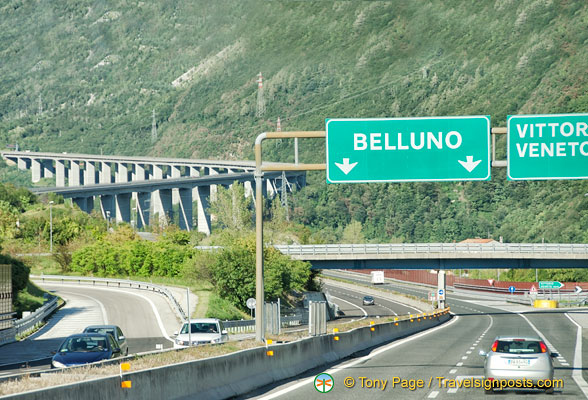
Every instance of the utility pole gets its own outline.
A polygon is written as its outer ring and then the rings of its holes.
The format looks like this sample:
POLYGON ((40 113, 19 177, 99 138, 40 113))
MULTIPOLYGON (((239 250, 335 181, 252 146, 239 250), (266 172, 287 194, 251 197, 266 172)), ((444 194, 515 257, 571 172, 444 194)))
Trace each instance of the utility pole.
POLYGON ((152 114, 152 123, 151 140, 152 144, 156 143, 157 139, 157 126, 155 116, 155 109, 153 109, 152 114))
POLYGON ((281 182, 281 190, 280 188, 281 196, 280 198, 281 202, 281 206, 285 209, 286 215, 286 221, 289 221, 289 217, 288 196, 288 191, 291 187, 289 182, 288 181, 285 172, 286 171, 282 171, 281 182))
POLYGON ((43 95, 39 94, 38 101, 38 109, 37 120, 38 122, 39 118, 43 111, 42 102, 42 96, 43 95))
POLYGON ((53 231, 52 212, 52 207, 54 203, 54 201, 50 201, 49 203, 50 215, 50 252, 52 255, 53 251, 53 231))
POLYGON ((257 102, 256 117, 260 118, 264 116, 266 107, 265 106, 265 102, 263 88, 263 79, 261 71, 258 75, 258 77, 257 81, 258 85, 257 102))

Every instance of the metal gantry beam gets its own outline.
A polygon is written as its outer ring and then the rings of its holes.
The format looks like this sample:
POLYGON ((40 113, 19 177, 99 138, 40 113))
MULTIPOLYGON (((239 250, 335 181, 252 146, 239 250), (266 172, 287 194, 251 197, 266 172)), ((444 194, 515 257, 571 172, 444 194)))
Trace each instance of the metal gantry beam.
POLYGON ((265 339, 264 302, 263 255, 264 248, 263 239, 263 182, 264 172, 275 171, 293 171, 326 170, 326 164, 296 164, 286 167, 282 165, 281 169, 275 169, 276 164, 272 164, 264 165, 262 158, 262 142, 266 139, 283 139, 306 138, 325 138, 325 131, 298 131, 294 132, 268 132, 260 134, 256 139, 255 144, 255 164, 256 202, 255 200, 256 214, 256 312, 255 316, 256 336, 256 340, 263 343, 265 339))

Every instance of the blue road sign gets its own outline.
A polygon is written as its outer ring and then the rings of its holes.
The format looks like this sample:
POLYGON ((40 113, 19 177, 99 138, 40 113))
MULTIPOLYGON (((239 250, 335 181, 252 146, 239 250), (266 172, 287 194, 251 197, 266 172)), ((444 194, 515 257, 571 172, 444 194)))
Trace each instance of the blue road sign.
POLYGON ((515 292, 516 288, 514 286, 510 286, 508 289, 511 294, 515 292))

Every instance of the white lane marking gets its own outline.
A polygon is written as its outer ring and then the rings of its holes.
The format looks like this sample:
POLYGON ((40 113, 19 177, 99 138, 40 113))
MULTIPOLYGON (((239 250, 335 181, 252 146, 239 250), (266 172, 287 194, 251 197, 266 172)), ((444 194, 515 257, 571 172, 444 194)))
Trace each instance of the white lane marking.
POLYGON ((473 346, 468 349, 470 350, 474 350, 475 347, 473 346))
MULTIPOLYGON (((128 291, 124 291, 124 293, 136 296, 141 298, 148 302, 151 306, 153 312, 156 318, 159 327, 163 337, 169 341, 175 344, 174 340, 169 337, 166 332, 162 321, 158 311, 155 305, 152 300, 140 294, 128 291)), ((121 293, 121 289, 112 289, 104 288, 92 287, 92 289, 97 290, 112 291, 116 292, 121 293)))
POLYGON ((472 352, 473 351, 470 350, 466 351, 466 355, 467 353, 468 355, 472 353, 472 352))
POLYGON ((586 398, 588 398, 588 384, 583 377, 582 372, 582 326, 578 324, 575 320, 568 315, 566 312, 565 315, 573 324, 577 326, 576 340, 576 344, 574 354, 573 369, 572 376, 574 380, 579 387, 582 391, 586 398))
POLYGON ((360 320, 365 319, 368 315, 366 311, 363 308, 356 305, 348 301, 335 296, 331 296, 332 298, 340 300, 349 304, 353 306, 354 307, 358 308, 363 312, 364 316, 358 320, 360 320))
MULTIPOLYGON (((386 309, 396 316, 398 316, 398 315, 395 311, 388 307, 382 304, 381 305, 381 301, 390 301, 384 298, 380 298, 374 297, 374 299, 379 302, 376 305, 382 308, 386 309)), ((347 293, 343 292, 339 290, 332 290, 332 289, 329 291, 343 295, 357 299, 363 299, 362 297, 354 296, 355 295, 350 295, 347 293)), ((331 297, 336 297, 334 298, 342 299, 341 298, 331 295, 331 297)))
MULTIPOLYGON (((331 375, 337 372, 344 370, 360 363, 362 363, 374 357, 391 349, 417 339, 452 325, 459 319, 459 316, 454 315, 452 320, 445 324, 405 338, 377 350, 365 356, 361 357, 341 366, 332 368, 324 372, 331 375)), ((291 386, 260 398, 260 400, 270 400, 290 392, 308 384, 314 383, 314 376, 301 381, 291 386)))
MULTIPOLYGON (((584 379, 581 372, 582 368, 582 327, 576 323, 573 319, 569 317, 567 313, 565 315, 578 327, 576 339, 575 355, 574 360, 574 366, 572 376, 574 380, 578 386, 582 391, 586 398, 588 398, 588 383, 584 379), (579 353, 577 352, 579 347, 579 353)), ((545 336, 541 333, 529 319, 521 313, 517 314, 522 317, 550 348, 551 347, 545 336)))
MULTIPOLYGON (((402 303, 398 301, 387 299, 389 298, 383 298, 382 296, 382 299, 388 302, 397 304, 407 308, 411 308, 415 310, 419 313, 420 313, 424 312, 422 310, 412 306, 402 303)), ((330 285, 333 286, 341 288, 342 287, 335 285, 337 284, 332 284, 332 282, 329 282, 330 285)))
POLYGON ((468 356, 462 356, 462 360, 464 360, 468 359, 468 356))
MULTIPOLYGON (((455 380, 457 382, 461 382, 467 379, 481 380, 484 379, 484 376, 457 376, 455 380)), ((457 387, 448 389, 447 393, 450 394, 454 394, 458 392, 459 386, 457 387)))
MULTIPOLYGON (((57 312, 62 312, 60 319, 49 323, 44 326, 37 332, 30 336, 29 339, 34 340, 51 338, 56 337, 68 336, 74 333, 81 332, 86 326, 100 323, 98 319, 102 319, 102 324, 108 324, 108 319, 106 309, 100 301, 90 296, 74 292, 70 292, 64 291, 63 294, 83 297, 98 305, 98 308, 92 304, 93 308, 80 313, 70 313, 72 308, 70 303, 57 312)), ((75 307, 84 310, 88 304, 79 302, 85 302, 81 299, 78 299, 75 307)))
POLYGON ((455 369, 452 369, 448 372, 451 374, 455 374, 457 371, 457 369, 453 368, 455 369))
POLYGON ((99 306, 101 310, 104 323, 104 325, 108 325, 108 319, 106 309, 103 303, 96 299, 90 296, 77 293, 67 292, 63 292, 66 293, 77 295, 88 298, 96 302, 99 306))
POLYGON ((428 398, 436 398, 438 396, 439 392, 440 391, 433 391, 429 394, 428 398))
POLYGON ((463 366, 463 362, 459 362, 455 365, 458 367, 459 367, 463 366))

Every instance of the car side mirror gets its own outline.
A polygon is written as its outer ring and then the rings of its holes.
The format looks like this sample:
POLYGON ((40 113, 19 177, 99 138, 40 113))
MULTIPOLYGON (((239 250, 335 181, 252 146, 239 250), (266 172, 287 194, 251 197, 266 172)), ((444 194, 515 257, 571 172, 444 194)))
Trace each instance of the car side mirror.
POLYGON ((173 336, 178 336, 179 332, 178 331, 174 331, 173 336))
POLYGON ((57 351, 51 351, 52 356, 53 355, 57 354, 57 351))
POLYGON ((227 335, 228 334, 227 330, 222 330, 221 333, 223 335, 227 335))
POLYGON ((119 354, 121 353, 121 349, 119 348, 115 348, 114 350, 113 348, 113 353, 115 354, 119 354))
POLYGON ((558 355, 560 354, 553 352, 549 355, 553 358, 556 358, 560 356, 558 355))
POLYGON ((480 349, 479 354, 480 356, 485 357, 488 355, 485 351, 481 350, 480 349))
POLYGON ((124 335, 120 335, 122 336, 119 336, 119 340, 122 341, 126 339, 124 335))

